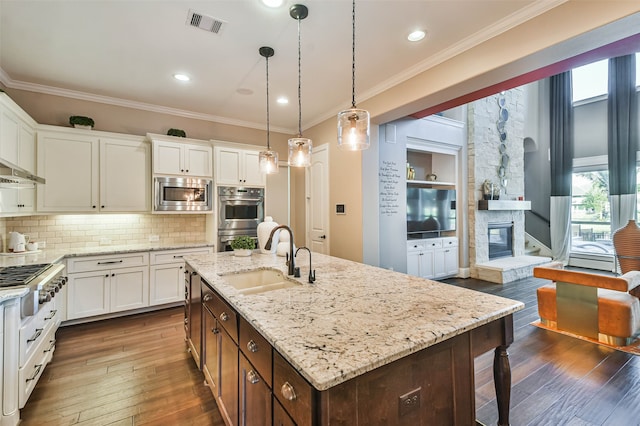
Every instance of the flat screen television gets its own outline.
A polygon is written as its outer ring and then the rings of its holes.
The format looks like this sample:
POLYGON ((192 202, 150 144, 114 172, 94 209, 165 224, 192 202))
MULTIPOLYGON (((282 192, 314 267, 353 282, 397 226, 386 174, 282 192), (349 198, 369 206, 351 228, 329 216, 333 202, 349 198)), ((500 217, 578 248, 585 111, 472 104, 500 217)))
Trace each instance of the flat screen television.
POLYGON ((433 232, 452 231, 456 230, 456 191, 452 189, 443 189, 416 187, 407 187, 407 230, 408 234, 413 234, 433 232))

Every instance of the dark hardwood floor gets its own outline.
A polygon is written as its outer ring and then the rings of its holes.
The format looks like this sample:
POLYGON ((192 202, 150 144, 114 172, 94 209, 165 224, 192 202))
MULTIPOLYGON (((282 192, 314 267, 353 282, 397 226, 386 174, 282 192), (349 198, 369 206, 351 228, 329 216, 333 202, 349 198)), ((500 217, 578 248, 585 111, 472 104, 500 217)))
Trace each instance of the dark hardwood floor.
POLYGON ((23 420, 20 426, 65 425, 224 425, 208 387, 204 386, 204 378, 186 349, 183 324, 184 309, 180 307, 156 312, 60 328, 57 334, 57 344, 52 363, 47 367, 21 414, 23 420))
MULTIPOLYGON (((528 278, 502 285, 471 279, 449 279, 444 282, 524 302, 526 308, 514 315, 515 342, 509 348, 512 379, 510 420, 512 425, 580 425, 584 426, 599 425, 640 425, 640 357, 538 328, 529 324, 538 319, 535 289, 549 281, 533 278, 528 278)), ((498 417, 492 375, 493 354, 489 353, 476 358, 476 418, 485 425, 496 425, 498 417)))
MULTIPOLYGON (((47 368, 22 413, 22 426, 43 425, 223 425, 209 389, 203 385, 203 377, 185 349, 182 307, 162 311, 87 324, 60 328, 54 360, 47 368)), ((535 289, 545 282, 534 277, 503 285, 471 279, 448 279, 447 283, 522 301, 527 305, 524 310, 515 314, 515 341, 509 350, 512 372, 511 425, 640 425, 640 357, 628 354, 540 329, 528 324, 537 319, 535 289)), ((476 405, 478 420, 486 425, 496 424, 497 418, 492 372, 493 353, 476 358, 476 405)))

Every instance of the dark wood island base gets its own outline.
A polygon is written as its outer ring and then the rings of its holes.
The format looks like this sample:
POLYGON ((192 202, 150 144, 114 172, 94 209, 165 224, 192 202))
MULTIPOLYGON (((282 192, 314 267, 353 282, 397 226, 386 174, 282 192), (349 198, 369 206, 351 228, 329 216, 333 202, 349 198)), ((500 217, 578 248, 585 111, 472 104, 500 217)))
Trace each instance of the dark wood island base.
MULTIPOLYGON (((385 425, 475 425, 474 357, 495 349, 494 376, 499 415, 499 425, 508 425, 511 377, 507 348, 513 341, 513 315, 508 315, 369 372, 324 391, 311 390, 311 401, 304 403, 305 415, 295 418, 297 424, 358 426, 385 425)), ((286 378, 278 378, 274 371, 274 395, 288 413, 300 413, 303 403, 300 398, 289 402, 281 393, 279 382, 286 383, 286 378)), ((279 364, 274 357, 274 365, 279 364)))

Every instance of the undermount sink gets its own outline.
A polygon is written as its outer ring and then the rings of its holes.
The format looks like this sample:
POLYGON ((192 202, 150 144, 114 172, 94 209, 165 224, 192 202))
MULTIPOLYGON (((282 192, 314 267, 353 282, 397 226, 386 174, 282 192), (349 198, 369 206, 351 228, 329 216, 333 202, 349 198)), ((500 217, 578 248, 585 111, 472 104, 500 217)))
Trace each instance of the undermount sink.
POLYGON ((296 281, 288 279, 283 273, 278 270, 272 269, 259 269, 252 271, 222 275, 222 278, 235 288, 242 294, 256 294, 279 289, 288 288, 301 284, 296 281))

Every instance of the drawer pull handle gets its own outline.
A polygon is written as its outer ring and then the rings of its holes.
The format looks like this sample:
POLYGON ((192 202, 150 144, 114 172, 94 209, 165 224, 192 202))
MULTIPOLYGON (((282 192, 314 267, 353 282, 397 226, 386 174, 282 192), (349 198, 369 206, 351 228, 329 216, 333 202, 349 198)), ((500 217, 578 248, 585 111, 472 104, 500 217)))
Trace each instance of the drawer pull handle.
POLYGON ((256 384, 260 382, 260 379, 257 373, 256 373, 252 370, 250 370, 247 374, 247 380, 252 384, 256 384))
POLYGON ((251 340, 247 343, 247 348, 250 352, 254 353, 258 351, 258 345, 255 341, 251 340))
POLYGON ((50 340, 50 344, 49 348, 43 351, 45 353, 52 351, 55 347, 56 341, 57 340, 54 339, 50 340))
POLYGON ((289 382, 285 382, 282 386, 281 388, 281 392, 284 398, 288 400, 288 401, 292 401, 296 400, 297 396, 293 387, 289 382))
POLYGON ((33 342, 38 339, 41 334, 42 334, 43 330, 44 329, 36 329, 36 331, 34 335, 30 338, 27 341, 27 343, 33 342))
POLYGON ((205 294, 203 298, 203 301, 207 302, 211 300, 212 298, 211 294, 205 294))
POLYGON ((229 317, 227 313, 226 312, 222 312, 220 315, 220 317, 221 321, 225 322, 228 321, 229 317))
POLYGON ((57 310, 52 310, 50 314, 50 316, 44 318, 45 321, 50 320, 54 318, 57 312, 57 310))
POLYGON ((35 366, 35 370, 34 373, 31 377, 26 379, 26 383, 28 383, 36 379, 42 368, 43 364, 38 364, 35 366))
POLYGON ((177 259, 178 258, 183 258, 183 255, 175 255, 172 257, 177 259))
POLYGON ((119 260, 117 261, 113 261, 97 262, 98 265, 115 264, 119 263, 123 263, 123 260, 119 260))

